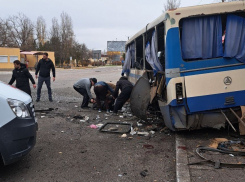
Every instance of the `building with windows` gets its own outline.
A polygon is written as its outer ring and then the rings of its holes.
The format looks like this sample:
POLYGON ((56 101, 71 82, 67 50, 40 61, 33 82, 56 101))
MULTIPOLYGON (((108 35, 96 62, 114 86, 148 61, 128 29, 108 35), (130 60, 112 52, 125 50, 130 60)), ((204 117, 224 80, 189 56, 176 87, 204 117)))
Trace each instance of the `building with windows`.
POLYGON ((0 47, 0 70, 10 70, 14 69, 13 63, 15 60, 19 60, 22 62, 20 63, 28 64, 28 68, 34 68, 37 62, 41 59, 44 52, 47 52, 49 55, 49 57, 53 62, 55 65, 55 56, 54 52, 46 51, 43 52, 39 51, 22 51, 18 48, 12 48, 4 47, 0 47))

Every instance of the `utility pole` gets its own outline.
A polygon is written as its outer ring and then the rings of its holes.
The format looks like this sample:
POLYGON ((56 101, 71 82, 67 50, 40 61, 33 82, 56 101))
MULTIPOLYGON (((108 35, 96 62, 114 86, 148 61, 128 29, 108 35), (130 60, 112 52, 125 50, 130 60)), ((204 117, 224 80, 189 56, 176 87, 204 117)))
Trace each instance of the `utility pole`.
POLYGON ((224 0, 221 1, 224 2, 224 0))

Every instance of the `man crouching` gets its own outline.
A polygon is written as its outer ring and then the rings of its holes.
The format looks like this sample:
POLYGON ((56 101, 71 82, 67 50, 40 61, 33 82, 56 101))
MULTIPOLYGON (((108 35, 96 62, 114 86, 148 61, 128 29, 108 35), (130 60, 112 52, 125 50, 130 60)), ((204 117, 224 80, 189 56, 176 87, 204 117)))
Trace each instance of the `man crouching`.
POLYGON ((89 108, 88 103, 89 103, 89 99, 93 104, 94 100, 93 98, 90 90, 92 86, 97 83, 97 79, 95 78, 84 78, 76 82, 73 86, 73 87, 76 91, 82 95, 83 95, 83 99, 82 103, 81 108, 89 108))

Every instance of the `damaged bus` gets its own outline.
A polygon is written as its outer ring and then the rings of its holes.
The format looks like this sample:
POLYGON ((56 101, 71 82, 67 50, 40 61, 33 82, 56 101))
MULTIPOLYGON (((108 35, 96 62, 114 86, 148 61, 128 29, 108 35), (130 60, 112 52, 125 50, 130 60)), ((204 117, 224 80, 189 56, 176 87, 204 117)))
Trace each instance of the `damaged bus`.
POLYGON ((131 38, 126 42, 126 57, 123 72, 134 85, 130 100, 133 114, 144 120, 150 117, 152 113, 161 115, 166 126, 173 131, 177 130, 196 129, 207 127, 220 128, 228 124, 235 130, 233 123, 239 121, 245 126, 245 123, 240 119, 241 115, 241 106, 245 105, 245 14, 245 6, 244 2, 228 2, 175 9, 167 11, 154 21, 148 24, 131 38))

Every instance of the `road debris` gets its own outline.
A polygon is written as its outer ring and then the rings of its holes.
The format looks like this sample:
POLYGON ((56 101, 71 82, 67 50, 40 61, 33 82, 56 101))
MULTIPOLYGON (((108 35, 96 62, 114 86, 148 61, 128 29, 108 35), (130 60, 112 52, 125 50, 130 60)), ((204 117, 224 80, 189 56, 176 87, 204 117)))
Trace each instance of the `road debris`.
POLYGON ((93 125, 88 126, 93 129, 97 129, 98 127, 96 125, 92 124, 93 125))
POLYGON ((46 116, 41 116, 41 118, 44 118, 46 116))
POLYGON ((142 123, 138 122, 137 121, 137 126, 139 126, 139 127, 143 125, 142 123))
POLYGON ((72 118, 77 119, 84 119, 85 117, 86 116, 76 115, 72 118))
POLYGON ((104 125, 101 123, 100 123, 95 125, 99 128, 100 128, 104 125))
POLYGON ((101 132, 105 132, 120 133, 130 133, 132 125, 131 123, 121 122, 108 122, 104 124, 100 129, 101 132))
POLYGON ((134 128, 132 126, 131 128, 130 135, 134 135, 138 132, 134 131, 134 128))
POLYGON ((123 134, 122 136, 121 134, 121 138, 126 138, 127 136, 127 134, 123 134))
POLYGON ((144 170, 140 172, 140 174, 142 177, 146 177, 148 174, 147 175, 148 171, 149 170, 144 170))
POLYGON ((149 136, 149 132, 138 132, 136 133, 140 136, 149 136))

